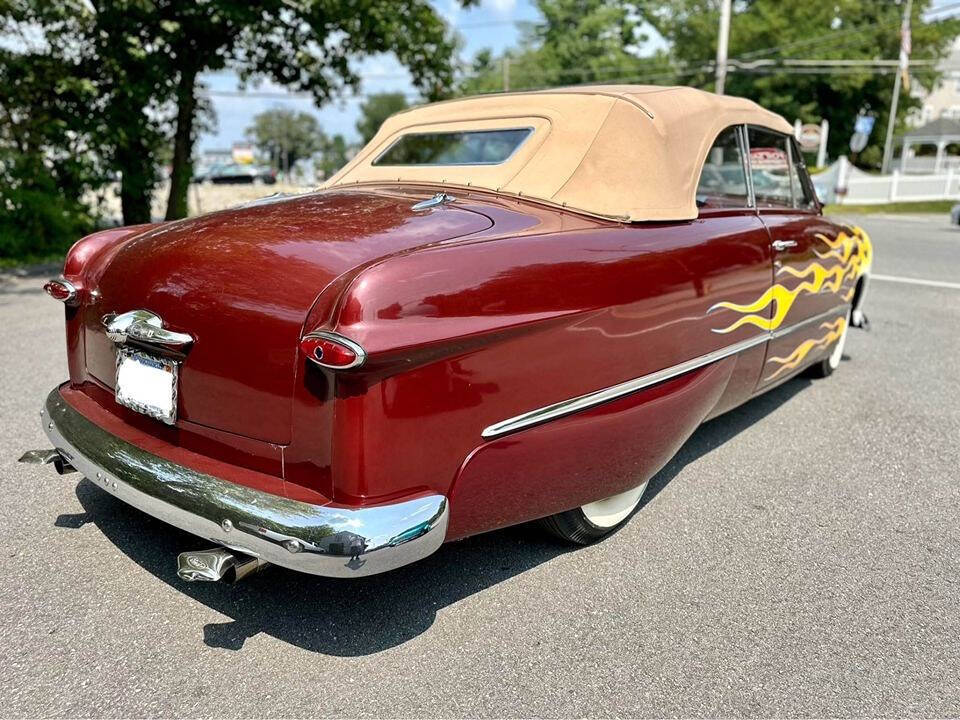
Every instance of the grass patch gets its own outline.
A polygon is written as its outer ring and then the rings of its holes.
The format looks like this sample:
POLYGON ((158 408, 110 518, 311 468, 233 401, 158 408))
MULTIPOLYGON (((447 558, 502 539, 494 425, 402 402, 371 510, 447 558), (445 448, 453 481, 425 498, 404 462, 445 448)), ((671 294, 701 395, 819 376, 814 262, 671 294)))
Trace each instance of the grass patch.
POLYGON ((65 252, 42 255, 29 255, 18 258, 0 257, 0 270, 7 270, 38 265, 57 264, 62 265, 65 257, 65 252))
POLYGON ((913 213, 942 213, 949 214, 953 206, 959 203, 955 200, 939 200, 937 201, 900 202, 872 205, 837 205, 833 204, 827 205, 823 208, 824 214, 881 214, 902 213, 906 214, 913 213))

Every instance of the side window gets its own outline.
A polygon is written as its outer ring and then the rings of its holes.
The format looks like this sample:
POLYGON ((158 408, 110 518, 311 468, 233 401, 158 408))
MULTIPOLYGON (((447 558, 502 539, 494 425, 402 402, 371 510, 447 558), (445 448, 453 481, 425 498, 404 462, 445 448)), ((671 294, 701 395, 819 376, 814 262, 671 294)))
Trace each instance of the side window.
POLYGON ((698 207, 705 208, 742 208, 748 206, 748 193, 742 152, 736 125, 725 130, 719 135, 708 153, 701 174, 696 195, 698 207))
POLYGON ((812 209, 816 207, 814 191, 803 157, 795 141, 791 141, 791 155, 793 161, 791 165, 791 180, 794 193, 794 207, 802 209, 812 209))
POLYGON ((748 132, 748 141, 750 152, 751 175, 757 208, 793 208, 793 197, 791 187, 791 166, 788 146, 789 138, 781 134, 759 128, 749 127, 748 132))

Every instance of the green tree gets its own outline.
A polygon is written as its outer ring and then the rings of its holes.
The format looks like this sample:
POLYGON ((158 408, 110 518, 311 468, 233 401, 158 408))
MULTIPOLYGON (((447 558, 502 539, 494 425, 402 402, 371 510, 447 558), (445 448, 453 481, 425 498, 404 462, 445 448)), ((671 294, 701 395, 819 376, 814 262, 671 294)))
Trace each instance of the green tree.
POLYGON ((290 169, 297 160, 311 156, 322 148, 323 134, 315 117, 309 113, 292 111, 285 109, 273 109, 260 113, 254 117, 252 126, 247 129, 247 135, 279 168, 290 169))
POLYGON ((93 225, 89 210, 82 200, 107 182, 101 163, 87 141, 88 133, 96 118, 89 108, 96 93, 91 84, 72 78, 66 60, 30 51, 17 53, 0 49, 0 259, 41 258, 61 252, 93 225), (83 127, 88 132, 78 133, 76 127, 83 127))
POLYGON ((0 6, 0 18, 8 35, 15 38, 13 45, 28 48, 26 53, 13 52, 13 62, 32 60, 56 68, 58 82, 36 88, 35 104, 55 104, 57 91, 65 83, 88 88, 85 107, 69 117, 62 118, 62 130, 92 146, 119 178, 121 204, 126 223, 150 221, 150 198, 157 181, 157 165, 153 154, 166 142, 169 125, 165 120, 173 84, 166 66, 167 55, 164 46, 155 42, 158 20, 152 3, 135 0, 127 2, 87 2, 83 0, 63 0, 53 3, 42 0, 19 0, 0 6))
POLYGON ((451 83, 453 45, 445 24, 427 0, 263 0, 241 3, 230 0, 210 0, 204 3, 185 3, 174 0, 154 0, 159 13, 165 17, 163 41, 171 48, 171 71, 178 79, 176 99, 178 109, 167 218, 182 217, 186 211, 186 191, 192 172, 190 165, 195 133, 197 77, 201 72, 229 67, 235 69, 245 81, 267 78, 292 89, 311 93, 319 104, 359 87, 360 81, 353 59, 375 53, 392 52, 409 69, 415 85, 429 98, 443 94, 451 83))
POLYGON ((360 107, 361 116, 356 125, 356 129, 360 133, 363 145, 367 143, 377 132, 384 121, 390 116, 407 108, 408 104, 404 93, 397 92, 370 94, 360 107))
MULTIPOLYGON (((899 55, 901 18, 905 4, 888 0, 838 0, 834 2, 783 2, 779 0, 744 0, 735 4, 731 24, 729 54, 732 64, 726 80, 726 93, 747 97, 793 121, 796 117, 807 123, 826 117, 831 123, 829 151, 833 156, 844 153, 857 115, 862 109, 878 117, 869 145, 859 158, 863 164, 879 164, 892 94, 892 68, 851 67, 814 70, 783 65, 784 59, 895 60, 899 55)), ((716 0, 645 0, 636 9, 670 44, 665 56, 673 70, 664 80, 711 89, 713 85, 713 70, 720 5, 716 0)), ((912 60, 939 61, 947 52, 960 27, 956 19, 924 23, 923 18, 932 5, 931 0, 915 0, 912 9, 912 60)), ((914 81, 930 87, 940 75, 933 64, 910 70, 914 81)), ((898 123, 901 127, 908 112, 921 101, 902 91, 898 111, 898 123)))
POLYGON ((638 56, 637 47, 648 40, 629 5, 615 0, 537 0, 536 5, 544 19, 524 26, 519 48, 509 50, 500 57, 494 57, 488 49, 478 53, 460 86, 460 91, 465 94, 501 91, 508 85, 510 90, 523 90, 573 84, 635 81, 639 75, 650 72, 652 61, 638 56))
POLYGON ((325 179, 331 176, 347 163, 352 150, 342 135, 336 134, 331 137, 323 136, 318 159, 318 168, 325 179))
MULTIPOLYGON (((361 85, 354 59, 376 53, 391 52, 409 69, 414 83, 428 99, 448 93, 452 82, 454 44, 446 25, 427 0, 277 0, 183 2, 178 0, 20 0, 0 5, 0 20, 26 23, 42 36, 50 55, 71 53, 80 57, 74 70, 94 84, 101 117, 95 136, 112 166, 121 173, 121 193, 125 222, 136 222, 149 218, 150 197, 157 180, 157 149, 172 136, 173 154, 166 218, 179 218, 186 214, 186 193, 192 174, 191 160, 201 107, 198 79, 201 73, 228 68, 237 72, 244 83, 268 79, 300 92, 309 92, 321 104, 361 85)), ((460 0, 467 6, 476 0, 460 0)))

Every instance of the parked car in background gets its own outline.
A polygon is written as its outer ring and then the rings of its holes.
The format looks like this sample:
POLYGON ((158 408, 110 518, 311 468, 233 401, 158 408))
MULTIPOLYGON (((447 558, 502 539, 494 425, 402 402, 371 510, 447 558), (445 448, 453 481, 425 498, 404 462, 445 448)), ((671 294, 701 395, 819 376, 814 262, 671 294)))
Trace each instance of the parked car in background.
POLYGON ((54 449, 30 452, 27 459, 78 470, 105 491, 219 547, 180 556, 179 575, 188 580, 239 576, 268 562, 319 575, 350 577, 391 570, 431 554, 444 542, 535 519, 570 543, 590 543, 621 526, 638 506, 649 481, 700 424, 805 371, 823 377, 838 368, 849 325, 860 325, 873 249, 864 231, 824 218, 788 122, 746 100, 684 88, 613 86, 485 96, 423 106, 392 116, 365 148, 319 191, 169 223, 107 230, 80 240, 68 254, 63 275, 45 288, 66 306, 69 379, 48 395, 41 416, 54 449))
POLYGON ((193 182, 213 184, 274 184, 276 180, 276 171, 268 166, 241 164, 228 164, 216 165, 206 168, 195 174, 193 182))

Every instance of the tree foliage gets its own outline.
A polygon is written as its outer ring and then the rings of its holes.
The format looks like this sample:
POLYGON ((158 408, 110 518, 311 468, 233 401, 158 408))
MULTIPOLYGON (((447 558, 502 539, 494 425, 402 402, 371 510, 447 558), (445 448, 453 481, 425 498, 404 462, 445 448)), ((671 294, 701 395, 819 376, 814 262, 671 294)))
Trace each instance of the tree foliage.
POLYGON ((496 58, 489 50, 482 50, 475 57, 459 89, 465 94, 502 91, 507 85, 512 90, 525 90, 564 85, 606 82, 630 82, 650 68, 650 60, 639 57, 637 47, 648 39, 642 31, 636 15, 628 4, 611 0, 537 0, 536 5, 543 18, 540 22, 528 24, 524 27, 519 46, 496 58))
MULTIPOLYGON (((167 218, 182 216, 186 210, 186 189, 191 173, 190 162, 194 139, 196 80, 198 73, 229 67, 237 71, 244 82, 269 79, 296 91, 311 92, 319 105, 361 85, 354 59, 376 53, 392 52, 409 71, 415 85, 430 99, 441 96, 452 80, 454 46, 446 25, 426 0, 262 0, 240 3, 230 0, 209 0, 203 3, 184 3, 177 0, 153 0, 159 17, 163 17, 161 38, 170 48, 172 74, 178 78, 177 99, 178 111, 167 218)), ((110 0, 125 3, 134 0, 110 0)))
MULTIPOLYGON (((780 0, 737 0, 733 5, 729 51, 731 62, 726 84, 726 93, 747 97, 791 120, 810 122, 827 118, 831 125, 829 152, 833 156, 850 151, 847 146, 856 116, 863 110, 878 117, 869 144, 858 160, 864 165, 879 165, 892 92, 894 68, 849 67, 826 70, 783 66, 786 59, 868 60, 898 58, 904 0, 837 0, 833 2, 784 2, 780 0)), ((681 84, 713 90, 720 1, 716 0, 642 0, 631 4, 605 0, 536 0, 543 19, 528 27, 519 46, 496 58, 488 51, 478 52, 459 87, 464 94, 498 91, 504 88, 503 61, 508 57, 510 90, 587 83, 681 84), (652 53, 643 47, 647 39, 642 28, 653 28, 667 47, 652 53)), ((941 74, 934 63, 945 56, 960 27, 957 20, 923 22, 932 0, 914 0, 912 14, 912 60, 935 61, 911 70, 914 82, 931 88, 941 74)), ((921 101, 903 91, 898 110, 898 127, 902 129, 906 117, 921 101)))
MULTIPOLYGON (((446 25, 427 0, 206 0, 197 3, 174 0, 9 0, 0 2, 0 22, 7 38, 25 28, 24 37, 39 37, 41 48, 33 53, 56 68, 55 76, 85 84, 90 91, 88 109, 95 114, 91 122, 67 120, 71 132, 82 135, 90 146, 97 148, 106 166, 119 175, 124 222, 131 223, 150 219, 150 200, 158 180, 158 158, 172 141, 170 188, 167 218, 182 217, 186 211, 186 190, 192 174, 191 162, 199 118, 204 110, 198 78, 205 72, 230 68, 248 85, 267 79, 296 91, 312 93, 318 105, 359 88, 361 80, 355 60, 372 54, 392 52, 409 71, 416 87, 430 100, 450 91, 455 44, 446 25)), ((14 98, 20 105, 9 105, 9 112, 31 114, 36 104, 14 98)), ((35 88, 41 95, 54 93, 54 83, 35 88)), ((28 56, 18 48, 10 53, 19 57, 28 56)))
MULTIPOLYGON (((748 97, 791 120, 813 122, 825 117, 830 121, 829 153, 833 156, 850 152, 847 146, 856 117, 861 110, 878 117, 867 149, 858 157, 863 165, 879 165, 893 89, 893 68, 879 73, 876 68, 835 68, 830 70, 784 67, 783 59, 851 60, 898 59, 901 19, 905 3, 888 0, 837 0, 833 2, 783 2, 779 0, 745 0, 735 3, 730 32, 729 56, 733 62, 726 81, 726 93, 748 97)), ((712 89, 720 4, 714 0, 646 0, 636 9, 670 43, 666 58, 674 71, 668 81, 712 89)), ((929 0, 915 0, 912 9, 912 60, 939 60, 945 56, 960 27, 956 19, 925 23, 922 19, 933 3, 929 0)), ((932 64, 910 70, 914 81, 931 88, 941 74, 932 64)), ((905 117, 921 101, 903 91, 898 108, 898 125, 902 130, 905 117)))
POLYGON ((403 92, 373 93, 360 106, 361 117, 355 125, 363 144, 367 143, 376 133, 384 121, 390 116, 407 108, 408 104, 403 92))
POLYGON ((41 258, 62 251, 91 225, 91 217, 81 199, 101 185, 104 179, 103 167, 87 141, 89 133, 77 132, 76 127, 92 128, 96 115, 89 110, 95 93, 90 83, 77 80, 63 73, 61 63, 37 52, 15 53, 0 49, 0 259, 19 257, 41 258))
POLYGON ((330 137, 324 136, 321 141, 317 167, 325 179, 330 177, 346 164, 355 148, 350 146, 342 135, 336 134, 330 137))
POLYGON ((310 157, 321 149, 324 138, 317 119, 312 114, 277 108, 265 111, 255 116, 252 124, 247 130, 247 135, 257 146, 278 168, 289 169, 300 159, 310 157))

